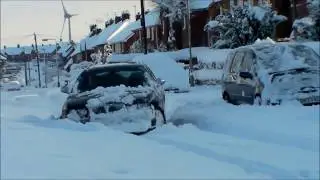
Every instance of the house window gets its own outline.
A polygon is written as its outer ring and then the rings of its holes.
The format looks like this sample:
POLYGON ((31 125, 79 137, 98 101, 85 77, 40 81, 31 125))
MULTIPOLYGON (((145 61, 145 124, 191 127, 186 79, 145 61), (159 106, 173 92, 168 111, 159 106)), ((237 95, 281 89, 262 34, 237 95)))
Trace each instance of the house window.
POLYGON ((150 28, 147 28, 147 38, 149 39, 151 35, 150 30, 150 28))
POLYGON ((115 52, 117 53, 121 53, 122 45, 121 43, 117 43, 116 45, 115 43, 115 52))
POLYGON ((154 41, 155 40, 155 36, 154 29, 153 27, 149 29, 151 29, 151 40, 154 41))

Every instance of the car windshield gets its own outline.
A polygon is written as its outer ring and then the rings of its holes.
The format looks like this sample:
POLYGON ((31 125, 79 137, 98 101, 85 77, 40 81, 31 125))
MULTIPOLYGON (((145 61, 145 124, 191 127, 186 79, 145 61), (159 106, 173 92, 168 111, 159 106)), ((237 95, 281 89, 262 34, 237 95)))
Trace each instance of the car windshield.
POLYGON ((80 92, 89 91, 94 89, 98 87, 109 87, 123 85, 130 87, 144 86, 148 85, 148 80, 144 77, 146 72, 144 68, 140 66, 130 66, 122 67, 118 66, 120 67, 109 67, 92 70, 82 73, 79 79, 78 89, 80 92))
POLYGON ((275 73, 272 76, 271 82, 280 92, 285 93, 289 92, 294 93, 301 91, 302 89, 309 88, 320 88, 320 76, 319 78, 320 70, 318 69, 299 68, 301 69, 296 69, 275 73))
POLYGON ((255 46, 254 50, 256 55, 257 55, 257 59, 263 69, 273 72, 281 71, 291 69, 305 67, 320 67, 320 58, 318 54, 312 49, 304 45, 294 44, 283 45, 282 43, 277 45, 259 45, 255 46))

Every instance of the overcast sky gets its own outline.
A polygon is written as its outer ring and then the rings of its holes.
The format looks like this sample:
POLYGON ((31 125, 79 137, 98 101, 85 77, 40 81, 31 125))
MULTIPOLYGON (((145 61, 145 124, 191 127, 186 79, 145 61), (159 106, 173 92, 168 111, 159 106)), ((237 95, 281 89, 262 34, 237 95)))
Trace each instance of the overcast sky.
MULTIPOLYGON (((33 37, 30 35, 34 32, 39 35, 39 39, 43 38, 54 37, 59 38, 63 22, 63 12, 61 2, 60 0, 43 0, 45 1, 37 0, 29 0, 25 1, 19 0, 0 0, 1 16, 1 49, 3 45, 12 46, 16 46, 17 44, 24 45, 30 45, 33 41, 33 37)), ((119 16, 123 10, 129 10, 133 16, 134 12, 134 4, 138 13, 140 10, 140 0, 104 0, 96 1, 92 0, 88 1, 64 0, 64 3, 69 13, 74 14, 80 14, 72 18, 71 19, 72 39, 78 41, 86 35, 88 34, 90 24, 96 23, 103 26, 104 20, 114 17, 116 12, 119 16)), ((63 35, 63 40, 68 41, 68 27, 66 22, 66 24, 63 35)), ((146 8, 151 8, 151 2, 146 0, 145 4, 146 8)))

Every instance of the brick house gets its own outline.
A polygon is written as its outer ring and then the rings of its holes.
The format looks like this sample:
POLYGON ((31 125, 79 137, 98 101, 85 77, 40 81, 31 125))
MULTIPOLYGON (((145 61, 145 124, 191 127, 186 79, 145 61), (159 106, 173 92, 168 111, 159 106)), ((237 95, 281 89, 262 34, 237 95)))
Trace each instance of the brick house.
MULTIPOLYGON (((153 49, 158 49, 160 45, 162 42, 163 35, 162 34, 162 28, 160 20, 160 11, 159 9, 155 9, 155 10, 146 13, 145 17, 146 25, 145 23, 146 29, 146 33, 148 45, 148 48, 153 49)), ((139 36, 139 40, 142 41, 143 34, 143 30, 141 26, 139 26, 139 28, 133 30, 134 33, 139 36)), ((142 23, 140 21, 140 14, 137 14, 136 16, 136 20, 138 23, 142 23)))
MULTIPOLYGON (((109 40, 108 38, 108 44, 110 44, 113 50, 113 53, 117 54, 121 54, 130 53, 130 49, 134 42, 141 40, 143 35, 142 31, 140 15, 138 14, 135 21, 128 21, 124 22, 122 26, 113 34, 111 36, 109 40)), ((148 44, 150 48, 155 48, 155 49, 160 45, 161 41, 161 29, 160 20, 159 15, 160 17, 160 11, 157 9, 153 9, 152 11, 148 12, 146 12, 145 17, 145 22, 147 37, 148 44)))
MULTIPOLYGON (((192 47, 207 46, 208 44, 207 36, 206 32, 203 31, 203 29, 206 24, 208 20, 208 8, 212 1, 213 0, 190 0, 191 18, 190 20, 191 24, 191 43, 192 47)), ((168 17, 163 17, 163 13, 166 13, 164 9, 161 9, 161 13, 162 38, 165 43, 169 42, 168 41, 170 27, 170 23, 172 23, 173 28, 175 32, 174 35, 176 41, 176 45, 177 49, 181 49, 189 47, 188 31, 188 27, 189 23, 186 16, 184 22, 170 22, 168 17)))
POLYGON ((290 0, 272 0, 272 7, 280 14, 285 16, 289 19, 285 22, 283 22, 277 26, 276 31, 276 37, 279 38, 285 38, 290 36, 291 32, 291 28, 294 20, 300 18, 304 17, 308 15, 307 2, 307 0, 295 0, 296 5, 296 9, 294 11, 294 6, 292 6, 290 0), (295 17, 292 16, 294 15, 295 17))

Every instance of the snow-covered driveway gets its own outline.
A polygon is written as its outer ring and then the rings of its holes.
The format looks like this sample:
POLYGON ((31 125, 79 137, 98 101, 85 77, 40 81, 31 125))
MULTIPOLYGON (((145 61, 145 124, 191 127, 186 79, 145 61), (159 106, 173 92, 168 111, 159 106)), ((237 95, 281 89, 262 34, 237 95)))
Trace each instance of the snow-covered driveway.
POLYGON ((65 96, 57 89, 25 90, 21 92, 1 92, 1 178, 23 179, 27 178, 56 179, 87 179, 100 178, 107 179, 118 178, 153 179, 157 178, 184 179, 225 179, 300 178, 319 178, 319 106, 311 107, 303 107, 294 104, 275 107, 233 106, 225 103, 220 99, 219 87, 200 87, 192 89, 191 93, 167 95, 167 116, 170 122, 167 126, 154 131, 147 135, 138 137, 113 130, 100 124, 91 123, 84 125, 66 121, 49 121, 50 115, 58 115, 65 96))

